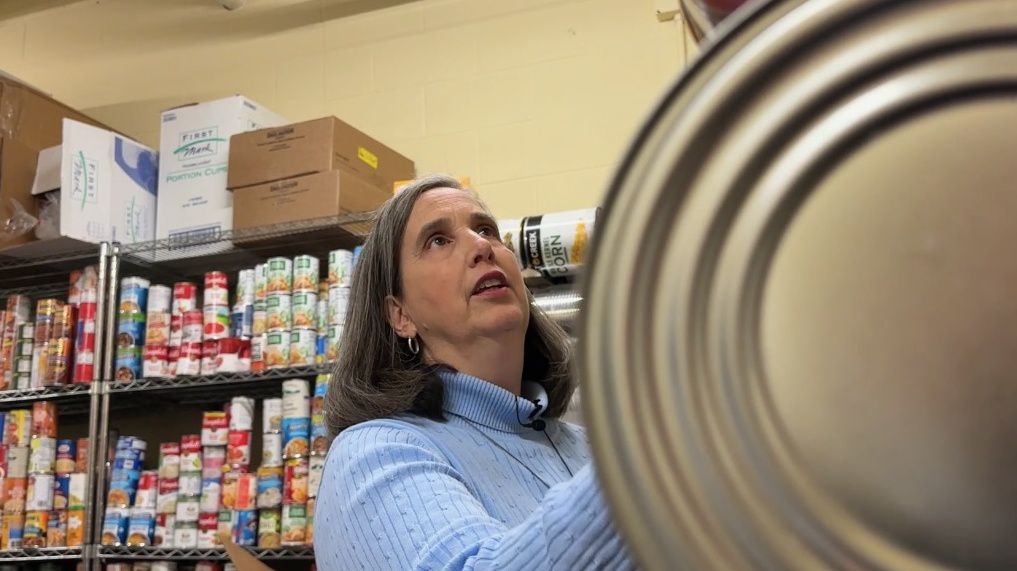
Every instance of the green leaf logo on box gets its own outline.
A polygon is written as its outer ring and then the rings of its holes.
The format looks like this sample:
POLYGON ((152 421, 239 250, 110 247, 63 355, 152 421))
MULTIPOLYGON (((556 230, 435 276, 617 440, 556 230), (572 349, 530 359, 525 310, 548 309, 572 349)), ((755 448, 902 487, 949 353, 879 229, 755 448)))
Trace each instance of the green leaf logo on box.
POLYGON ((178 147, 173 152, 178 161, 183 161, 215 156, 219 153, 219 145, 226 140, 218 136, 218 127, 210 127, 181 133, 178 143, 178 147))
POLYGON ((98 162, 91 159, 87 159, 83 153, 79 151, 76 159, 72 164, 71 192, 70 196, 74 202, 79 204, 82 211, 87 203, 95 204, 97 200, 97 180, 98 162))

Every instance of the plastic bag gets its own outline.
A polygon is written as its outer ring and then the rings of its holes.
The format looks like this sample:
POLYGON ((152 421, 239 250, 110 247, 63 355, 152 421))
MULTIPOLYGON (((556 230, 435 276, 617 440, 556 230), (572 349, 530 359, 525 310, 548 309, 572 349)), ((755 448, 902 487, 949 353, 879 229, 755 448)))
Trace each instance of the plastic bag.
POLYGON ((38 223, 35 229, 35 234, 38 239, 42 240, 60 238, 60 192, 49 192, 44 194, 39 205, 39 210, 38 223))
POLYGON ((0 221, 0 241, 4 241, 12 239, 25 234, 32 230, 39 222, 37 218, 28 213, 21 203, 14 198, 10 198, 10 215, 6 218, 0 221))

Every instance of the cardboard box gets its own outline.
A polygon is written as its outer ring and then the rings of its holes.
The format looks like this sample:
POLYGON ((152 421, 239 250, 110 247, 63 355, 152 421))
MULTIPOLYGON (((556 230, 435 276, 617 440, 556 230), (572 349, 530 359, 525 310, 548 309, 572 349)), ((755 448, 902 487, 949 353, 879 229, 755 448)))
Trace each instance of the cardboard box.
MULTIPOLYGON (((31 193, 36 167, 38 152, 12 139, 0 138, 0 231, 7 226, 16 210, 12 200, 21 206, 31 216, 37 216, 35 201, 31 193)), ((13 237, 0 236, 0 249, 5 249, 34 241, 34 230, 13 237)))
MULTIPOLYGON (((115 133, 68 119, 64 123, 63 144, 38 153, 38 166, 31 169, 33 180, 20 195, 33 205, 33 214, 38 216, 39 210, 36 199, 51 191, 59 193, 59 218, 58 237, 19 247, 14 255, 27 256, 82 247, 80 242, 93 243, 115 241, 127 244, 153 240, 155 236, 156 189, 158 160, 155 151, 115 133)), ((31 242, 35 236, 34 229, 20 244, 31 242)))
POLYGON ((391 188, 395 181, 414 177, 415 170, 413 161, 335 117, 327 117, 276 128, 263 129, 235 136, 231 143, 228 188, 235 189, 316 173, 326 172, 342 168, 383 189, 391 188))
POLYGON ((0 137, 15 140, 31 149, 38 151, 61 143, 62 119, 68 118, 95 126, 104 127, 101 123, 0 72, 0 137))
POLYGON ((374 211, 392 195, 357 176, 344 170, 336 170, 235 190, 233 226, 237 230, 324 217, 337 216, 350 213, 374 211))
POLYGON ((158 239, 185 237, 197 235, 216 235, 232 227, 233 195, 226 190, 230 138, 236 134, 264 127, 286 124, 285 119, 243 96, 234 96, 214 101, 192 104, 164 111, 161 124, 157 235, 158 239))

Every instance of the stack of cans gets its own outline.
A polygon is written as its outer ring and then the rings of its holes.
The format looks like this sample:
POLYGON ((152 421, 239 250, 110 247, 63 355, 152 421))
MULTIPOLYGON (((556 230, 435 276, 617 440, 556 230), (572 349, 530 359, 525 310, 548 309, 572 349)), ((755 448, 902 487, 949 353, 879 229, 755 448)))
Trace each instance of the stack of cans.
POLYGON ((169 362, 169 348, 171 329, 171 310, 172 290, 166 285, 152 285, 149 290, 148 295, 142 374, 147 378, 165 378, 170 377, 169 362))
POLYGON ((17 338, 15 344, 14 362, 15 366, 14 371, 11 388, 22 389, 30 388, 32 386, 31 379, 31 375, 35 342, 35 324, 31 322, 24 322, 17 326, 17 338))
MULTIPOLYGON (((34 404, 31 416, 31 432, 25 521, 23 533, 23 548, 45 548, 50 514, 54 507, 56 458, 57 448, 56 436, 57 430, 55 405, 51 402, 39 402, 34 404)), ((65 544, 66 523, 62 540, 65 544)))
POLYGON ((266 369, 265 354, 266 350, 267 318, 267 264, 259 264, 254 269, 254 280, 255 278, 253 313, 252 318, 251 359, 251 372, 261 372, 266 369))
POLYGON ((7 298, 4 312, 0 310, 0 374, 0 389, 13 389, 18 388, 15 376, 19 370, 23 370, 24 381, 22 381, 24 388, 28 388, 30 381, 32 346, 32 338, 27 347, 28 355, 22 355, 21 351, 24 347, 20 342, 19 332, 23 324, 29 324, 31 302, 26 296, 14 295, 7 298), (27 363, 24 358, 27 357, 27 363))
POLYGON ((271 369, 288 367, 290 363, 290 333, 292 326, 292 303, 293 263, 289 258, 278 257, 268 259, 266 266, 267 277, 265 310, 266 320, 266 337, 264 355, 266 368, 271 369))
POLYGON ((118 324, 116 342, 116 360, 115 379, 119 382, 127 382, 141 378, 143 348, 145 344, 146 313, 150 282, 146 279, 138 277, 127 277, 121 280, 120 301, 118 312, 118 324))
MULTIPOLYGON (((209 474, 204 470, 205 464, 203 446, 206 431, 203 427, 202 435, 185 435, 180 441, 180 470, 173 536, 171 546, 183 549, 192 549, 197 547, 197 527, 200 510, 203 477, 209 474)), ((216 446, 209 446, 204 449, 211 451, 216 446)), ((209 452, 209 456, 215 456, 215 452, 209 452)))
POLYGON ((354 263, 354 253, 347 250, 336 250, 329 253, 328 285, 329 283, 325 338, 324 361, 332 362, 338 359, 339 343, 345 323, 354 263))
POLYGON ((315 256, 301 255, 293 259, 293 287, 291 319, 292 327, 290 339, 289 362, 290 366, 307 366, 315 364, 318 330, 318 325, 319 261, 315 256))
MULTIPOLYGON (((134 505, 142 475, 142 469, 147 445, 146 441, 130 436, 120 436, 117 441, 103 525, 100 540, 101 545, 114 546, 125 545, 131 513, 131 506, 134 505)), ((149 486, 151 475, 146 475, 146 486, 149 486)))
POLYGON ((4 482, 4 497, 2 527, 0 531, 0 550, 22 550, 25 518, 29 458, 30 454, 28 430, 10 429, 10 422, 18 419, 12 419, 11 413, 24 411, 11 411, 8 415, 5 428, 5 439, 3 464, 6 464, 6 476, 4 482))
POLYGON ((154 470, 141 470, 133 507, 130 512, 130 517, 127 530, 127 545, 134 547, 145 547, 153 544, 158 494, 158 472, 154 470))
POLYGON ((201 365, 201 374, 209 375, 216 373, 215 362, 218 351, 218 341, 229 337, 230 323, 230 315, 228 282, 226 274, 220 271, 211 271, 206 273, 204 277, 203 306, 203 345, 201 365))
POLYGON ((282 433, 283 411, 283 398, 271 398, 263 400, 262 439, 262 455, 261 464, 257 472, 257 506, 259 510, 258 535, 258 547, 277 547, 281 545, 281 512, 284 486, 283 477, 282 433))
POLYGON ((232 337, 240 339, 251 339, 253 332, 253 317, 256 294, 256 269, 244 269, 239 272, 237 280, 235 302, 232 309, 230 333, 232 337))
POLYGON ((190 282, 179 282, 174 284, 172 295, 167 371, 170 376, 199 374, 202 349, 203 315, 197 304, 197 286, 190 282))
POLYGON ((251 472, 251 436, 253 428, 254 408, 254 400, 247 397, 234 397, 229 404, 229 433, 227 451, 227 464, 223 481, 223 492, 217 527, 211 531, 228 531, 235 542, 240 545, 251 546, 256 544, 257 515, 256 510, 256 475, 251 472))
POLYGON ((292 379, 283 382, 283 417, 282 421, 284 466, 283 489, 283 504, 281 518, 281 545, 302 545, 306 543, 307 512, 310 440, 310 393, 308 381, 299 379, 292 379))
POLYGON ((314 516, 317 496, 324 470, 327 453, 331 442, 325 422, 324 415, 324 400, 327 392, 330 375, 326 374, 319 374, 315 383, 314 395, 311 400, 311 415, 310 454, 308 472, 308 496, 306 533, 305 540, 308 544, 313 543, 314 516))
POLYGON ((73 307, 55 299, 41 299, 37 301, 34 335, 32 367, 30 377, 30 387, 41 387, 66 382, 69 376, 69 365, 71 361, 72 333, 75 326, 73 307))
POLYGON ((71 381, 75 383, 90 383, 93 379, 95 359, 96 318, 98 295, 98 274, 96 266, 89 266, 78 272, 72 272, 71 279, 71 287, 68 299, 68 304, 77 308, 77 319, 74 350, 74 366, 71 381))
POLYGON ((180 481, 182 456, 181 454, 182 446, 180 442, 161 443, 158 470, 158 490, 156 516, 152 545, 165 547, 172 546, 180 481))

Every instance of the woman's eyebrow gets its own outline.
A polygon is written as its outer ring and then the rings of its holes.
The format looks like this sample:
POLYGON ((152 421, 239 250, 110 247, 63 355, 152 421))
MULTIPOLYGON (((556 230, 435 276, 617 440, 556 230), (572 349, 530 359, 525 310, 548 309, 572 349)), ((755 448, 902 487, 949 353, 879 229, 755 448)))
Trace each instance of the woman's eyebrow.
POLYGON ((418 247, 423 246, 430 235, 439 230, 446 228, 450 225, 450 219, 446 217, 442 217, 430 221, 425 224, 418 233, 416 241, 418 247))
POLYGON ((497 225, 493 217, 489 214, 485 212, 476 212, 471 215, 471 222, 473 225, 482 224, 489 224, 495 226, 497 225))

